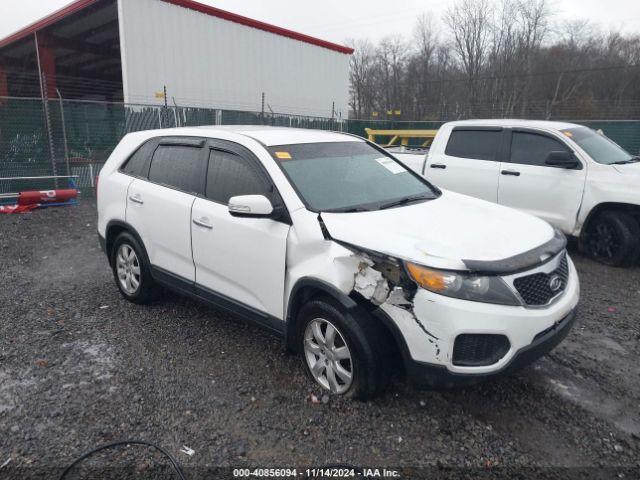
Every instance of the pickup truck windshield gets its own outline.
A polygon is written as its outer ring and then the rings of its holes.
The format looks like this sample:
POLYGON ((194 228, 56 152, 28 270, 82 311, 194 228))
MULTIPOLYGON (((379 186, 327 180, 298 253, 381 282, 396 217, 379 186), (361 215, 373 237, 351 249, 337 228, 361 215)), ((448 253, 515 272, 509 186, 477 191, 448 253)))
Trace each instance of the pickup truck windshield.
POLYGON ((604 135, 586 127, 579 127, 570 129, 562 130, 563 134, 575 142, 596 162, 607 165, 633 162, 635 157, 627 152, 622 148, 604 135))
POLYGON ((364 142, 328 142, 286 145, 268 147, 269 152, 280 166, 309 209, 314 211, 339 212, 368 211, 394 207, 436 198, 440 193, 426 181, 403 166, 394 159, 382 153, 364 142))

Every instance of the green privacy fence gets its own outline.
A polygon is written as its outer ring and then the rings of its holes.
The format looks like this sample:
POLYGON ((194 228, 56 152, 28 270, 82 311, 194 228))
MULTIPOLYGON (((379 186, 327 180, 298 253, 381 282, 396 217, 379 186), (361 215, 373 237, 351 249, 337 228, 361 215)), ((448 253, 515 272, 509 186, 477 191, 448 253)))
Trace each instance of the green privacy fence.
MULTIPOLYGON (((429 121, 341 120, 331 118, 192 107, 140 105, 86 101, 66 101, 50 100, 45 103, 39 98, 0 98, 0 178, 57 175, 77 175, 80 188, 89 193, 94 186, 94 178, 114 148, 124 135, 131 132, 151 129, 206 125, 265 125, 342 131, 366 137, 365 128, 384 129, 438 129, 444 122, 429 121)), ((592 128, 602 129, 604 133, 632 153, 640 154, 640 121, 587 121, 573 120, 592 128)), ((0 181, 0 193, 15 192, 26 189, 66 188, 66 181, 0 181)))

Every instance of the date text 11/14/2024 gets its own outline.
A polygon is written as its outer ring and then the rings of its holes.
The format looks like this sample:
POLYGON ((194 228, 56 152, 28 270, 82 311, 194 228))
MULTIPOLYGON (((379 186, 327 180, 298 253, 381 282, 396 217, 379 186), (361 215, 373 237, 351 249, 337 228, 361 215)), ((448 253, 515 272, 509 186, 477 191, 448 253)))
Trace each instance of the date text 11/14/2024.
POLYGON ((307 468, 303 469, 289 468, 266 468, 244 469, 234 469, 233 474, 234 478, 252 477, 255 478, 301 478, 317 479, 330 478, 401 478, 399 471, 383 468, 366 468, 344 467, 320 467, 318 468, 307 468))

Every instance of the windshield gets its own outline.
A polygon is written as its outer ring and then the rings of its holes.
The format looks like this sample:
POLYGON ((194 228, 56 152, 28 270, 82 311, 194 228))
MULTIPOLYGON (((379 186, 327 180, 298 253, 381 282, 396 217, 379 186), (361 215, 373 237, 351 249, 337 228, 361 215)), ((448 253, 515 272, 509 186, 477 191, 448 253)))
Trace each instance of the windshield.
POLYGON ((394 159, 385 155, 367 143, 354 141, 284 145, 269 147, 270 153, 279 164, 309 209, 315 211, 331 211, 336 212, 378 210, 436 198, 439 194, 428 182, 404 167, 394 159))
POLYGON ((562 130, 563 134, 571 139, 575 142, 595 161, 602 164, 626 163, 633 161, 634 157, 603 134, 598 133, 590 128, 584 127, 580 127, 570 129, 562 130))

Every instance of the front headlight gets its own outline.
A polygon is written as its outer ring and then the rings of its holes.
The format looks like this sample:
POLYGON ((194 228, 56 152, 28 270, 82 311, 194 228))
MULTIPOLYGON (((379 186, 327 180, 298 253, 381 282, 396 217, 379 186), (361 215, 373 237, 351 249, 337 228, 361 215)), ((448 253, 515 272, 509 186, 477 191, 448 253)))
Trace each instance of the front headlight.
POLYGON ((436 270, 405 261, 405 266, 410 276, 418 285, 427 290, 438 294, 461 299, 480 302, 516 306, 522 305, 517 297, 501 278, 494 276, 480 276, 458 272, 436 270))

